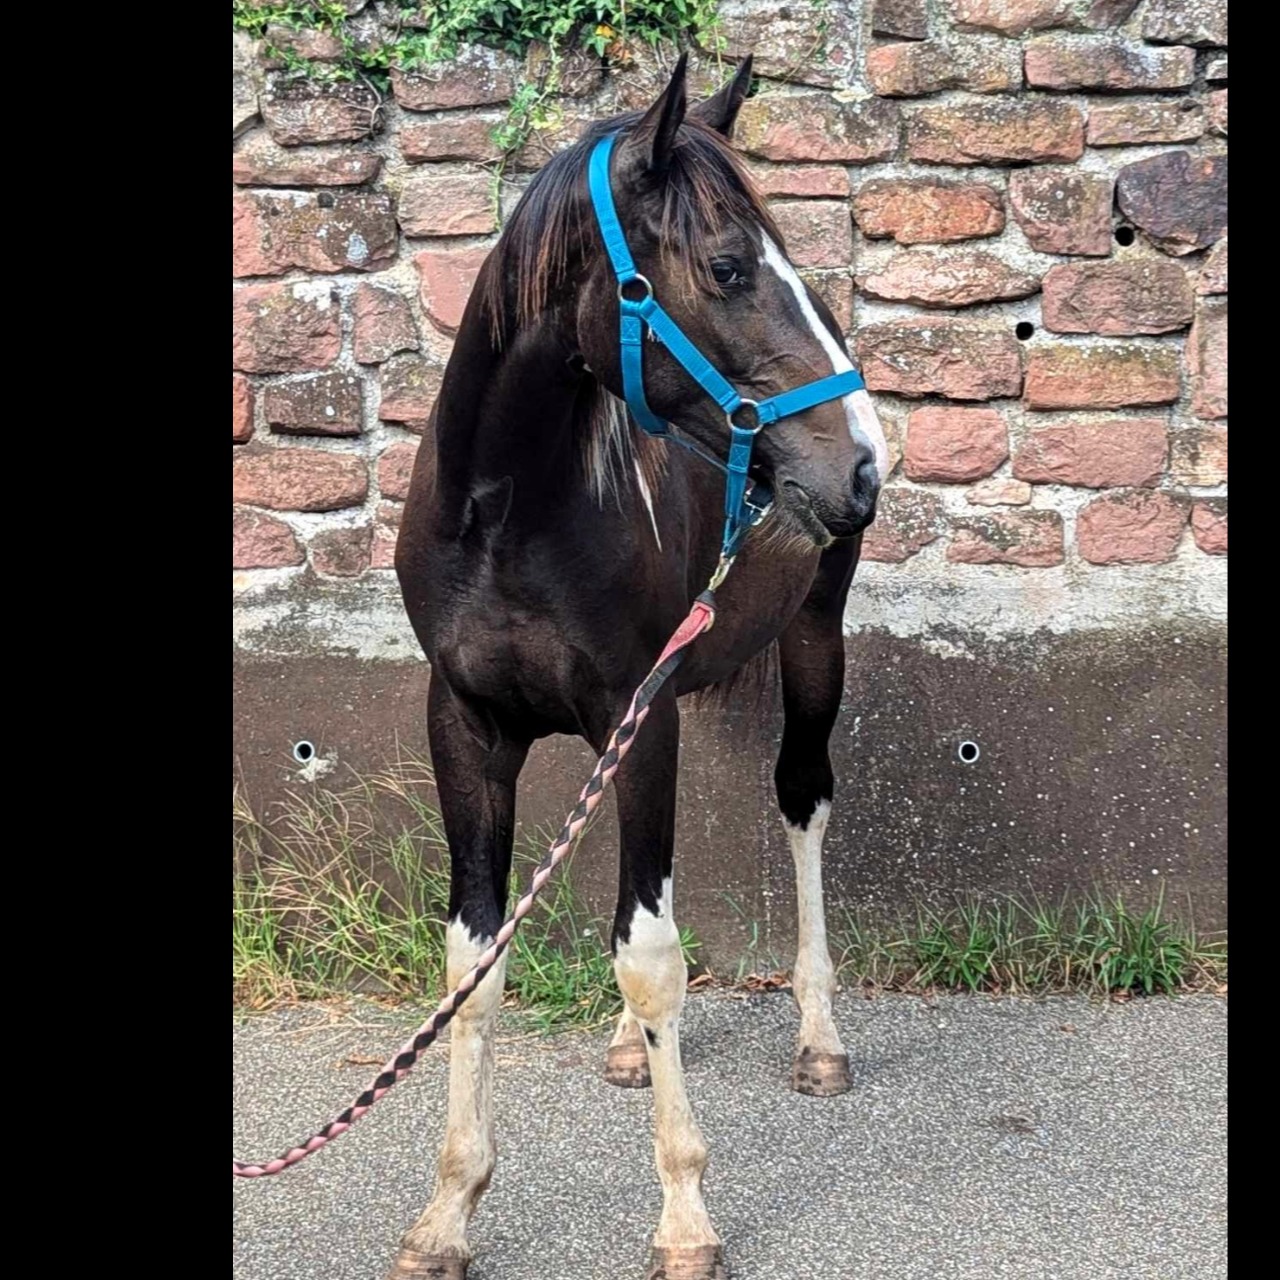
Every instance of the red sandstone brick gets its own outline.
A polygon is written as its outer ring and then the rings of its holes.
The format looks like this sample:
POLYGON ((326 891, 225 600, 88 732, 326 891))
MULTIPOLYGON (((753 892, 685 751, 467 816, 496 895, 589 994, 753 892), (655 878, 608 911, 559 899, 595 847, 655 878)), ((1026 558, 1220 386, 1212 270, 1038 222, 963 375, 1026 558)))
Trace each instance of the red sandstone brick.
POLYGON ((1207 425, 1184 428, 1172 432, 1171 439, 1170 477, 1177 483, 1192 486, 1213 486, 1226 483, 1228 479, 1227 427, 1219 424, 1207 425))
POLYGON ((1180 392, 1177 352, 1169 348, 1119 344, 1086 346, 1048 345, 1035 347, 1030 351, 1026 375, 1025 398, 1028 407, 1034 409, 1089 408, 1110 409, 1133 405, 1162 404, 1176 402, 1180 392))
POLYGON ((979 400, 1019 394, 1022 384, 1020 345, 1008 331, 966 326, 955 321, 911 318, 866 326, 857 335, 858 362, 869 391, 891 391, 910 396, 937 394, 956 400, 979 400))
POLYGON ((1081 510, 1076 521, 1077 544, 1081 555, 1088 562, 1099 565, 1164 563, 1174 558, 1188 519, 1187 503, 1171 495, 1147 489, 1136 489, 1099 497, 1081 510))
POLYGON ((912 480, 954 483, 973 481, 992 474, 1009 456, 1008 431, 1001 413, 987 408, 958 408, 932 406, 913 410, 908 420, 903 472, 912 480))
POLYGON ((264 393, 264 419, 273 432, 285 434, 308 434, 334 436, 350 436, 359 434, 363 427, 361 378, 352 374, 332 373, 269 386, 264 393))
POLYGON ((863 535, 861 558, 868 561, 892 563, 903 562, 937 539, 945 527, 942 502, 936 495, 925 491, 891 487, 883 491, 878 501, 876 519, 863 535))
POLYGON ((409 236, 449 236, 483 234, 496 230, 497 218, 490 177, 483 173, 439 174, 430 171, 411 174, 404 182, 399 201, 398 218, 404 233, 409 236))
POLYGON ((898 146, 899 110, 896 104, 876 98, 859 101, 839 102, 826 93, 791 96, 763 94, 747 100, 740 111, 736 132, 738 143, 750 155, 769 160, 832 162, 854 164, 890 159, 898 146))
POLYGON ((509 54, 477 46, 464 46, 452 59, 406 72, 394 67, 391 72, 391 84, 396 101, 407 110, 420 111, 490 105, 505 102, 513 95, 522 67, 520 60, 509 54))
POLYGON ((273 140, 284 147, 321 143, 358 141, 370 135, 376 128, 378 99, 373 90, 364 84, 344 83, 325 84, 312 79, 293 81, 274 75, 269 77, 266 91, 260 100, 263 119, 273 140))
POLYGON ((393 569, 395 547, 403 512, 403 504, 383 501, 378 506, 375 518, 371 556, 371 567, 375 569, 393 569))
POLYGON ((383 498, 402 501, 407 498, 415 460, 419 446, 415 443, 397 443, 388 447, 379 457, 377 467, 379 490, 383 498))
POLYGON ((757 191, 765 197, 820 198, 848 198, 851 191, 847 172, 841 167, 817 165, 783 165, 757 164, 750 166, 749 171, 757 191))
POLYGON ((415 255, 414 264, 419 276, 419 299, 424 312, 435 327, 446 335, 455 333, 461 322, 472 288, 489 251, 487 247, 469 248, 436 248, 425 250, 415 255))
POLYGON ((233 500, 238 503, 277 510, 326 511, 359 505, 366 499, 368 481, 364 459, 355 456, 311 449, 283 448, 237 451, 233 459, 233 500))
POLYGON ((992 254, 978 250, 958 250, 944 253, 912 248, 894 255, 876 270, 856 277, 859 290, 868 297, 911 303, 925 307, 957 308, 981 303, 1023 298, 1040 291, 1039 277, 1015 269, 992 254))
POLYGON ((1198 295, 1225 295, 1228 291, 1228 237, 1224 236, 1208 253, 1203 264, 1196 290, 1198 295))
POLYGON ((413 354, 395 356, 385 363, 380 372, 380 399, 378 414, 380 420, 395 422, 421 433, 430 415, 439 392, 444 368, 425 357, 413 354))
POLYGON ((377 153, 354 147, 282 148, 265 133, 259 132, 248 137, 233 153, 233 182, 239 185, 285 187, 339 186, 358 185, 374 180, 383 161, 377 153))
POLYGON ((1195 79, 1195 53, 1189 48, 1157 49, 1113 36, 1049 36, 1033 40, 1025 47, 1025 72, 1028 86, 1062 91, 1095 90, 1168 90, 1188 87, 1195 79))
POLYGON ((1032 496, 1032 485, 1021 480, 999 477, 995 477, 980 482, 965 492, 966 501, 972 505, 985 506, 1018 506, 1030 504, 1032 496))
POLYGON ((358 576, 370 567, 372 538, 372 528, 368 524, 354 527, 322 530, 311 539, 309 546, 312 567, 321 575, 348 577, 358 576))
POLYGON ((1150 0, 1143 16, 1142 32, 1144 39, 1158 42, 1211 47, 1226 47, 1228 43, 1228 0, 1150 0))
POLYGON ((398 139, 403 158, 410 163, 445 161, 466 161, 487 162, 497 160, 502 152, 492 137, 494 130, 501 125, 503 118, 499 115, 474 116, 451 113, 434 119, 405 122, 399 132, 398 139))
POLYGON ((997 93, 1018 90, 1022 85, 1022 61, 1019 47, 1007 41, 977 38, 953 43, 929 41, 879 45, 869 50, 866 57, 867 75, 875 94, 886 97, 914 97, 952 89, 962 89, 978 93, 997 93))
POLYGON ((1051 253, 1102 256, 1110 255, 1112 245, 1113 182, 1109 177, 1069 169, 1045 168, 1018 171, 1010 175, 1009 197, 1014 216, 1032 248, 1051 253))
POLYGON ((1141 145, 1163 143, 1193 141, 1203 134, 1205 127, 1204 113, 1199 104, 1187 98, 1090 104, 1087 126, 1087 142, 1091 146, 1141 145))
POLYGON ((396 353, 418 350, 420 344, 409 300, 392 288, 363 283, 356 289, 353 311, 353 351, 356 361, 362 364, 381 363, 396 353))
POLYGON ((1228 417, 1228 323, 1226 298, 1202 301, 1187 343, 1187 364, 1191 379, 1192 412, 1205 420, 1228 417))
POLYGON ((959 517, 955 521, 955 531, 946 553, 947 560, 954 563, 1011 565, 1025 567, 1050 567, 1063 563, 1065 556, 1062 517, 1056 510, 1028 510, 1016 512, 994 512, 988 515, 959 517))
POLYGON ((1186 270, 1169 259, 1132 257, 1121 260, 1066 264, 1053 267, 1044 277, 1042 313, 1045 328, 1056 333, 1095 333, 1109 336, 1159 334, 1187 327, 1194 316, 1194 298, 1186 270))
POLYGON ((1227 499, 1202 499, 1195 502, 1192 507, 1191 524, 1194 540, 1201 551, 1211 555, 1227 555, 1227 499))
POLYGON ((339 315, 336 296, 329 285, 310 281, 301 283, 245 286, 233 292, 233 364, 236 369, 252 373, 299 372, 324 368, 336 358, 340 349, 339 315))
POLYGON ((303 552, 289 526, 282 521, 258 511, 233 510, 233 569, 245 569, 291 567, 301 564, 304 558, 303 552))
POLYGON ((1162 418, 1142 418, 1095 422, 1083 422, 1033 428, 1025 436, 1013 459, 1013 475, 1030 482, 1098 488, 1136 486, 1147 487, 1157 483, 1164 471, 1168 453, 1168 427, 1162 418))
POLYGON ((929 20, 926 0, 874 0, 872 12, 872 35, 922 40, 929 35, 929 20))
POLYGON ((931 179, 874 179, 863 184, 855 195, 853 205, 854 218, 863 234, 872 238, 893 237, 899 244, 940 243, 996 235, 1004 229, 1005 217, 1001 193, 987 184, 949 182, 931 179))
POLYGON ((233 442, 240 443, 248 441, 253 433, 253 392, 247 378, 239 374, 233 374, 233 442))
POLYGON ((1020 36, 1029 32, 1070 25, 1074 16, 1074 0, 946 0, 944 7, 956 28, 962 31, 988 31, 1010 36, 1020 36))
POLYGON ((798 267, 830 267, 849 266, 853 254, 852 224, 848 206, 845 202, 825 201, 774 201, 771 206, 771 212, 784 238, 789 259, 798 267))
POLYGON ((906 149, 908 159, 924 163, 964 165, 992 165, 1076 161, 1084 151, 1083 117, 1075 104, 1036 98, 910 107, 907 111, 906 149))

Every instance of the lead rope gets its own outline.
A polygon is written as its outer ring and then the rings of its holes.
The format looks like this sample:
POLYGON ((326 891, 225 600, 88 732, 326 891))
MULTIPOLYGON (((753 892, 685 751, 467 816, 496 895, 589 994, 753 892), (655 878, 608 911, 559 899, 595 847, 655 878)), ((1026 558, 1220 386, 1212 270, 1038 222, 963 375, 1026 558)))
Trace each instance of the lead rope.
POLYGON ((349 1106, 304 1143, 265 1163, 249 1163, 233 1159, 233 1177, 255 1178, 273 1175, 297 1164, 345 1132, 410 1071, 505 951, 523 918, 530 912, 537 896, 580 835, 633 742, 655 696, 678 667, 687 648, 715 623, 714 592, 730 569, 733 560, 722 558, 709 587, 695 601, 688 615, 673 634, 648 675, 635 692, 628 709, 598 761, 575 806, 530 881, 530 885, 485 952, 418 1030, 384 1066, 368 1088, 349 1106))

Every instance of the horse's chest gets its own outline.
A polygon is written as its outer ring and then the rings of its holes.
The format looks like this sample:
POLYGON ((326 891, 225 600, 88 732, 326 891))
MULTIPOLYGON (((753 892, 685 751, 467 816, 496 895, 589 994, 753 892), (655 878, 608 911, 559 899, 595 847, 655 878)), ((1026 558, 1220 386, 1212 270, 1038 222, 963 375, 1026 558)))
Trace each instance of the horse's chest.
POLYGON ((820 557, 817 549, 789 543, 776 547, 761 546, 754 556, 744 554, 716 595, 717 611, 715 624, 689 652, 678 682, 682 694, 725 680, 777 639, 797 612, 810 592, 820 557))

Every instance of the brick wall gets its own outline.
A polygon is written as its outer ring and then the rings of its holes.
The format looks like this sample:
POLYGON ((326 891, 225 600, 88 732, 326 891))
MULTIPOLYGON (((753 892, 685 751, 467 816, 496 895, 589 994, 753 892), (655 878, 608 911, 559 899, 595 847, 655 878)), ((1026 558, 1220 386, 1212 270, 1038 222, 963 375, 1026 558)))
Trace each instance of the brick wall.
MULTIPOLYGON (((912 634, 945 620, 979 630, 1057 629, 1222 613, 1226 547, 1227 37, 1225 0, 925 0, 729 1, 721 5, 726 59, 755 50, 761 91, 743 107, 738 136, 798 263, 844 325, 894 446, 895 469, 866 542, 850 620, 912 634)), ((430 74, 395 74, 387 102, 361 84, 322 90, 283 84, 244 36, 234 40, 233 551, 244 644, 280 650, 282 617, 292 612, 312 641, 373 654, 382 640, 349 637, 371 610, 406 643, 389 566, 411 466, 475 271, 531 172, 590 119, 649 102, 662 80, 662 67, 648 61, 606 69, 585 56, 570 59, 551 127, 537 131, 509 165, 495 202, 491 135, 522 72, 514 58, 480 49, 430 74)), ((695 87, 708 90, 727 72, 706 55, 694 61, 695 87)), ((305 53, 324 57, 323 39, 310 38, 305 53)))

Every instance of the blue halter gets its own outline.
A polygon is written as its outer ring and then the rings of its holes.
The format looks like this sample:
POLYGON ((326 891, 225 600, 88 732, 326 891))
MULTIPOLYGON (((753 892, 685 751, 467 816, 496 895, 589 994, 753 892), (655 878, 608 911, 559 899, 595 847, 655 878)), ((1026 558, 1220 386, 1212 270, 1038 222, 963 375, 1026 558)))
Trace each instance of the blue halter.
POLYGON ((749 529, 762 520, 771 506, 772 495, 758 483, 749 491, 748 473, 755 437, 765 426, 864 388, 862 378, 853 370, 825 377, 759 402, 742 397, 699 351, 654 298, 652 284, 637 271, 617 215, 611 189, 610 161, 617 134, 611 134, 597 142, 589 160, 589 187, 596 217, 617 280, 621 327, 621 361, 625 399, 637 423, 647 434, 682 444, 726 473, 725 512, 722 563, 733 560, 749 529), (731 435, 727 466, 675 432, 649 408, 643 387, 643 342, 645 326, 724 411, 731 435), (733 417, 743 405, 755 409, 755 427, 738 426, 733 417), (627 298, 626 288, 633 283, 644 291, 638 299, 627 298))

